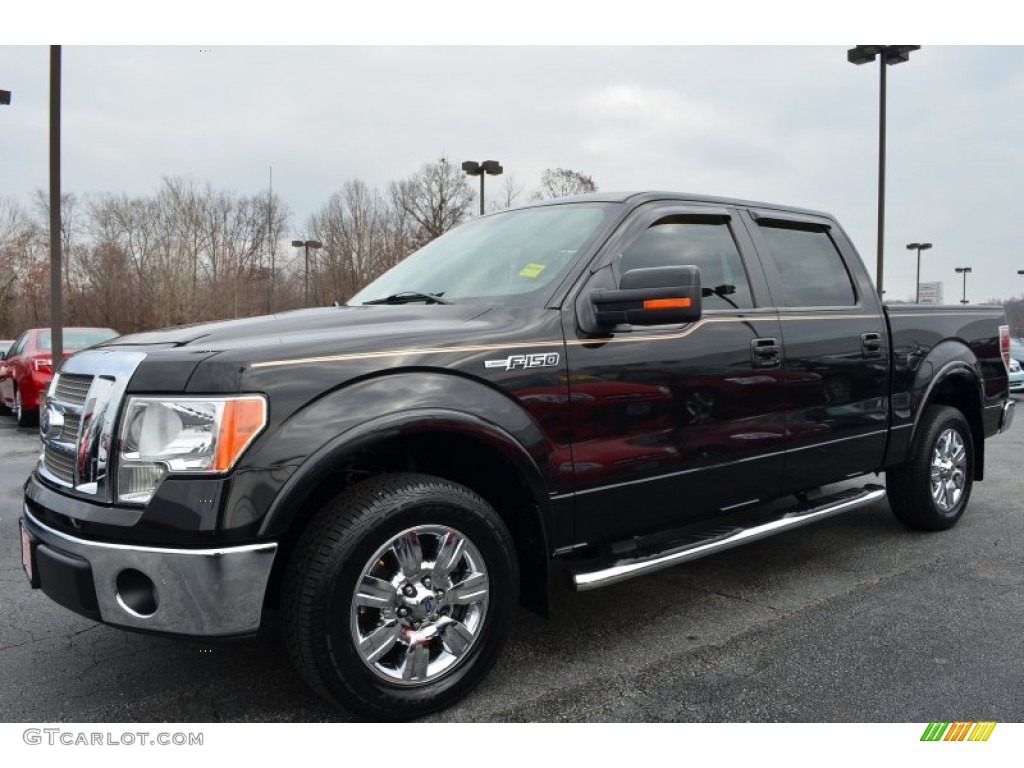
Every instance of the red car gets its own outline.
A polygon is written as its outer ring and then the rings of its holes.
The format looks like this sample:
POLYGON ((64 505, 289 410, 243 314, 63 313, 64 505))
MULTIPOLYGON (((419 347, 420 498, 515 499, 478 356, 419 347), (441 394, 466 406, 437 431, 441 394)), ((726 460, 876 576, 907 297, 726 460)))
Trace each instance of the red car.
MULTIPOLYGON (((12 410, 19 426, 30 426, 38 421, 39 396, 48 386, 53 377, 52 368, 51 333, 50 328, 28 329, 18 337, 0 361, 0 410, 12 410)), ((64 328, 63 333, 63 348, 66 355, 120 335, 116 331, 106 328, 64 328)))

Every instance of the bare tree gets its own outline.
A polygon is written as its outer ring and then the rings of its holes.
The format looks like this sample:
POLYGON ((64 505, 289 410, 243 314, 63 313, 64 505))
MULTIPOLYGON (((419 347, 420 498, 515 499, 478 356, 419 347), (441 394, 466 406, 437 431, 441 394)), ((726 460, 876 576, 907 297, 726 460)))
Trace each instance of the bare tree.
MULTIPOLYGON (((183 177, 164 177, 152 195, 104 194, 81 197, 65 192, 61 234, 67 268, 63 276, 69 324, 107 325, 125 333, 168 325, 246 315, 301 305, 303 290, 301 257, 281 266, 278 254, 288 232, 289 208, 268 190, 249 196, 214 189, 211 184, 183 177)), ((388 186, 386 195, 358 180, 349 180, 309 219, 307 231, 325 246, 311 254, 314 298, 326 302, 346 299, 422 245, 466 220, 475 200, 472 189, 458 168, 443 158, 388 186)), ((0 332, 12 335, 27 326, 44 324, 49 318, 48 200, 38 192, 28 212, 11 200, 0 199, 0 332)), ((523 190, 512 177, 505 177, 502 203, 512 205, 523 190)))
POLYGON ((340 301, 348 298, 392 264, 388 207, 379 192, 359 180, 351 180, 344 183, 341 190, 333 194, 326 204, 310 218, 307 228, 314 238, 324 243, 320 260, 322 267, 317 272, 314 282, 314 296, 319 301, 340 301))
POLYGON ((255 284, 262 284, 259 261, 264 241, 265 221, 263 206, 266 200, 255 197, 223 195, 223 205, 228 214, 224 222, 226 226, 222 233, 224 248, 224 275, 231 316, 237 317, 253 314, 256 294, 254 290, 255 284))
POLYGON ((503 176, 503 180, 498 200, 492 199, 488 206, 489 211, 494 211, 506 209, 514 206, 517 202, 523 192, 523 185, 517 181, 516 177, 512 174, 507 174, 503 176))
POLYGON ((264 236, 264 245, 260 261, 260 270, 263 275, 266 286, 266 313, 272 313, 277 302, 275 289, 279 267, 277 261, 277 251, 285 233, 290 215, 288 207, 269 187, 265 195, 260 195, 256 200, 265 227, 264 236))
POLYGON ((172 235, 175 241, 178 257, 185 262, 184 267, 188 273, 190 287, 186 303, 188 315, 195 318, 199 313, 199 276, 200 264, 207 245, 207 232, 204 226, 204 210, 203 193, 193 180, 180 177, 164 177, 158 196, 169 220, 172 235))
POLYGON ((134 290, 135 284, 125 251, 110 241, 91 245, 82 251, 80 260, 82 276, 81 290, 83 297, 81 322, 89 326, 109 327, 126 333, 146 327, 134 321, 134 310, 130 297, 134 290), (111 275, 116 275, 119 279, 112 279, 111 275))
POLYGON ((117 250, 124 256, 124 272, 99 276, 99 279, 119 281, 123 287, 122 300, 127 311, 127 328, 118 328, 123 331, 152 326, 157 310, 155 296, 158 286, 154 270, 159 240, 165 225, 160 220, 157 201, 152 198, 106 194, 90 200, 89 207, 91 225, 98 245, 117 250))
POLYGON ((38 230, 24 209, 13 199, 0 196, 0 337, 11 338, 20 331, 27 319, 25 315, 26 303, 23 299, 24 280, 36 265, 38 254, 38 230))
POLYGON ((467 216, 475 200, 474 193, 461 169, 442 157, 439 161, 425 164, 419 171, 404 180, 392 183, 389 188, 393 208, 405 212, 416 224, 418 229, 412 237, 417 248, 459 225, 467 216))
POLYGON ((534 199, 550 199, 573 195, 585 194, 598 191, 598 186, 589 175, 569 169, 560 168, 552 169, 548 168, 542 173, 540 189, 533 194, 534 199))
MULTIPOLYGON (((82 219, 80 201, 74 192, 62 192, 60 206, 61 210, 60 231, 62 260, 62 286, 63 302, 66 308, 64 317, 66 321, 72 323, 76 321, 78 305, 82 302, 73 289, 78 284, 77 275, 77 248, 82 219)), ((33 195, 32 206, 36 227, 40 234, 45 233, 47 255, 49 259, 49 195, 45 190, 37 189, 33 195)))
POLYGON ((380 261, 376 266, 376 276, 383 273, 403 260, 416 249, 416 233, 418 224, 408 213, 389 202, 385 204, 384 225, 382 232, 382 248, 380 254, 380 261))

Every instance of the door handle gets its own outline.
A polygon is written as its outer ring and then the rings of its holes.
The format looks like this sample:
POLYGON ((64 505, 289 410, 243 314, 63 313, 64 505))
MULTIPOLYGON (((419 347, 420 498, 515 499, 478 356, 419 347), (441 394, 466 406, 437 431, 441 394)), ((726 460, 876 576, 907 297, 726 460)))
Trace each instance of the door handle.
POLYGON ((862 352, 864 358, 876 358, 881 356, 881 349, 882 343, 881 334, 876 332, 861 333, 862 352))
POLYGON ((753 367, 758 368, 773 368, 780 366, 780 346, 777 339, 773 338, 756 338, 751 340, 751 354, 753 367))

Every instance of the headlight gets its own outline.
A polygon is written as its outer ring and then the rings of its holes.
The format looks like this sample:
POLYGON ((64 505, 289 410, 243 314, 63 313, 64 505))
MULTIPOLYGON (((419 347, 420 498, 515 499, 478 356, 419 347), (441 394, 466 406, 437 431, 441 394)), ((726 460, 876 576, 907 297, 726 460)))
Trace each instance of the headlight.
POLYGON ((118 500, 136 503, 147 503, 167 473, 213 474, 227 471, 266 424, 267 406, 263 396, 248 395, 237 397, 205 398, 167 397, 130 397, 127 402, 121 428, 118 479, 118 500))

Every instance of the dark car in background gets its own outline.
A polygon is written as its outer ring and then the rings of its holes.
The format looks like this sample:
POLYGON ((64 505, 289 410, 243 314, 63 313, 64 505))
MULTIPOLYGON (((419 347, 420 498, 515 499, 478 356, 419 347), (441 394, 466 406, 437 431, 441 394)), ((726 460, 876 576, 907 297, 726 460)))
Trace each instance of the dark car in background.
MULTIPOLYGON (((39 397, 53 379, 51 330, 47 328, 37 328, 24 331, 3 354, 3 358, 0 362, 0 410, 11 410, 19 426, 30 426, 38 420, 39 397)), ((118 332, 108 328, 72 328, 63 329, 63 352, 67 355, 118 336, 118 332)))

